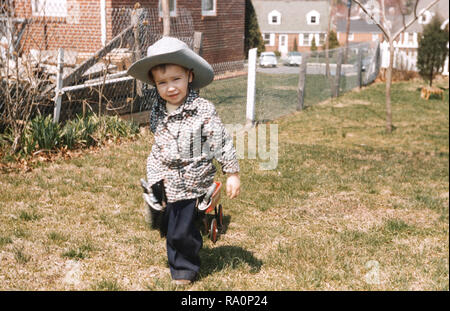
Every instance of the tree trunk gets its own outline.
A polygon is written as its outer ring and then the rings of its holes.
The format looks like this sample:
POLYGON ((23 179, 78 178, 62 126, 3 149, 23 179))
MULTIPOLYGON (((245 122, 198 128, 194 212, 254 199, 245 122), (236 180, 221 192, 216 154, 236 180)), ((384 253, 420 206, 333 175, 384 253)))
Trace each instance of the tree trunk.
POLYGON ((391 94, 392 76, 393 64, 394 52, 394 48, 393 41, 390 37, 389 42, 389 47, 390 53, 389 66, 386 71, 386 129, 388 133, 392 133, 392 119, 391 98, 391 94))
POLYGON ((350 24, 351 6, 351 1, 349 0, 348 1, 347 5, 348 9, 347 16, 346 33, 345 50, 344 55, 344 59, 343 63, 347 63, 348 61, 348 47, 350 28, 350 24))
POLYGON ((329 56, 329 36, 331 28, 331 15, 333 7, 332 6, 333 2, 332 0, 329 6, 328 19, 327 33, 326 38, 325 50, 326 64, 326 76, 328 79, 330 75, 329 56))

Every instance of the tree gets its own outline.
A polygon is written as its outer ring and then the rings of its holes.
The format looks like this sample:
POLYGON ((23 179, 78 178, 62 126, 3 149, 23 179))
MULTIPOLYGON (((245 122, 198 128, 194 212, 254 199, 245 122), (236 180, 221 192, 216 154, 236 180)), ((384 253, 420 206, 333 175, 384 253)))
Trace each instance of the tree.
POLYGON ((259 27, 256 14, 253 6, 250 0, 246 0, 245 7, 245 40, 244 45, 245 55, 248 55, 248 51, 253 48, 258 48, 258 53, 259 53, 265 50, 265 45, 259 27))
POLYGON ((333 49, 339 47, 339 44, 336 33, 335 31, 331 30, 328 35, 329 39, 329 49, 333 49))
POLYGON ((441 72, 442 68, 443 68, 448 51, 447 45, 449 40, 448 38, 449 34, 448 29, 441 29, 441 21, 438 17, 434 17, 430 23, 424 27, 423 32, 419 38, 419 42, 417 62, 417 66, 419 70, 419 73, 424 80, 428 81, 430 86, 432 86, 432 82, 437 73, 441 72))
POLYGON ((327 33, 325 43, 325 48, 326 68, 326 77, 329 77, 330 75, 329 57, 330 41, 330 35, 332 19, 332 14, 335 3, 336 0, 329 0, 328 11, 328 18, 327 33))
POLYGON ((361 9, 366 14, 369 21, 376 24, 383 34, 385 38, 389 43, 389 65, 386 71, 386 129, 388 133, 392 133, 392 117, 391 96, 392 74, 394 54, 394 42, 399 36, 403 32, 413 24, 426 11, 440 1, 438 0, 429 1, 419 12, 419 4, 420 0, 393 0, 391 1, 394 5, 386 9, 385 0, 353 0, 361 9), (390 14, 389 9, 394 9, 398 14, 390 14), (396 22, 401 19, 401 23, 396 22))
POLYGON ((310 50, 312 53, 313 55, 317 50, 317 45, 316 43, 315 36, 313 36, 311 44, 310 50))
MULTIPOLYGON (((11 5, 12 1, 0 2, 1 11, 3 20, 0 26, 0 38, 3 37, 7 39, 7 46, 0 45, 0 135, 7 133, 4 138, 11 142, 10 153, 13 154, 20 149, 24 142, 23 136, 33 113, 39 112, 39 104, 48 105, 52 103, 54 96, 52 78, 43 65, 44 61, 41 52, 34 56, 24 53, 24 42, 30 39, 33 34, 30 27, 26 27, 30 20, 26 19, 20 22, 15 18, 16 14, 14 6, 11 5)), ((44 50, 44 46, 39 46, 40 44, 45 45, 44 40, 33 46, 37 50, 44 50)))

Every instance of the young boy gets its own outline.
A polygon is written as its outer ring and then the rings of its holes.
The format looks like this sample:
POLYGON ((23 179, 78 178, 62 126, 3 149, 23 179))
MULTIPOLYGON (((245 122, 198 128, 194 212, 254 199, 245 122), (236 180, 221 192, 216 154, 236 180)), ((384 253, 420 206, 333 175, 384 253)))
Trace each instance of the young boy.
POLYGON ((221 165, 222 171, 227 174, 226 191, 230 198, 236 197, 240 191, 239 167, 232 139, 225 129, 212 103, 198 96, 197 90, 212 82, 214 75, 212 67, 201 57, 195 53, 182 41, 171 37, 164 37, 148 48, 146 57, 134 63, 128 70, 128 74, 144 82, 156 86, 156 101, 152 107, 150 117, 150 127, 154 135, 154 143, 147 161, 147 190, 153 200, 147 201, 152 208, 163 211, 164 225, 161 232, 166 236, 168 260, 172 278, 176 284, 188 284, 194 280, 200 268, 200 259, 198 253, 202 246, 202 236, 196 224, 197 206, 214 183, 215 168, 212 162, 214 157, 221 165), (161 198, 155 199, 154 187, 162 183, 167 203, 164 209, 161 198))

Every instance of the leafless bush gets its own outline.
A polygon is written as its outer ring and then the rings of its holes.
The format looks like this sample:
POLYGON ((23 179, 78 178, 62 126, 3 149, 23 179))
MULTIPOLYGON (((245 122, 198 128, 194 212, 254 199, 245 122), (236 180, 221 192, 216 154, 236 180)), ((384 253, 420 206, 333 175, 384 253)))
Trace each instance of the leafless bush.
POLYGON ((27 30, 28 19, 20 18, 15 17, 14 11, 8 5, 8 1, 1 2, 0 29, 0 73, 1 77, 0 84, 0 125, 1 133, 8 133, 7 138, 11 143, 11 152, 15 152, 20 147, 22 135, 29 121, 32 114, 36 109, 39 103, 51 101, 54 87, 50 75, 46 69, 42 66, 44 62, 43 54, 39 53, 24 53, 22 42, 31 34, 27 30))

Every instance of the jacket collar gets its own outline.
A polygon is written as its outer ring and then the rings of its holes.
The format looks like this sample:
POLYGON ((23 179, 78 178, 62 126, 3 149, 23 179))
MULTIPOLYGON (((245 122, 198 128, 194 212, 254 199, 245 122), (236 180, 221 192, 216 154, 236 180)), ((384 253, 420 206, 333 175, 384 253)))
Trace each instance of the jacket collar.
POLYGON ((198 92, 189 87, 189 91, 187 96, 183 104, 180 105, 176 110, 169 114, 166 109, 166 101, 162 99, 157 91, 156 91, 159 110, 164 113, 165 112, 167 116, 174 116, 184 112, 184 111, 191 110, 196 110, 198 105, 198 101, 195 100, 200 96, 198 92))

